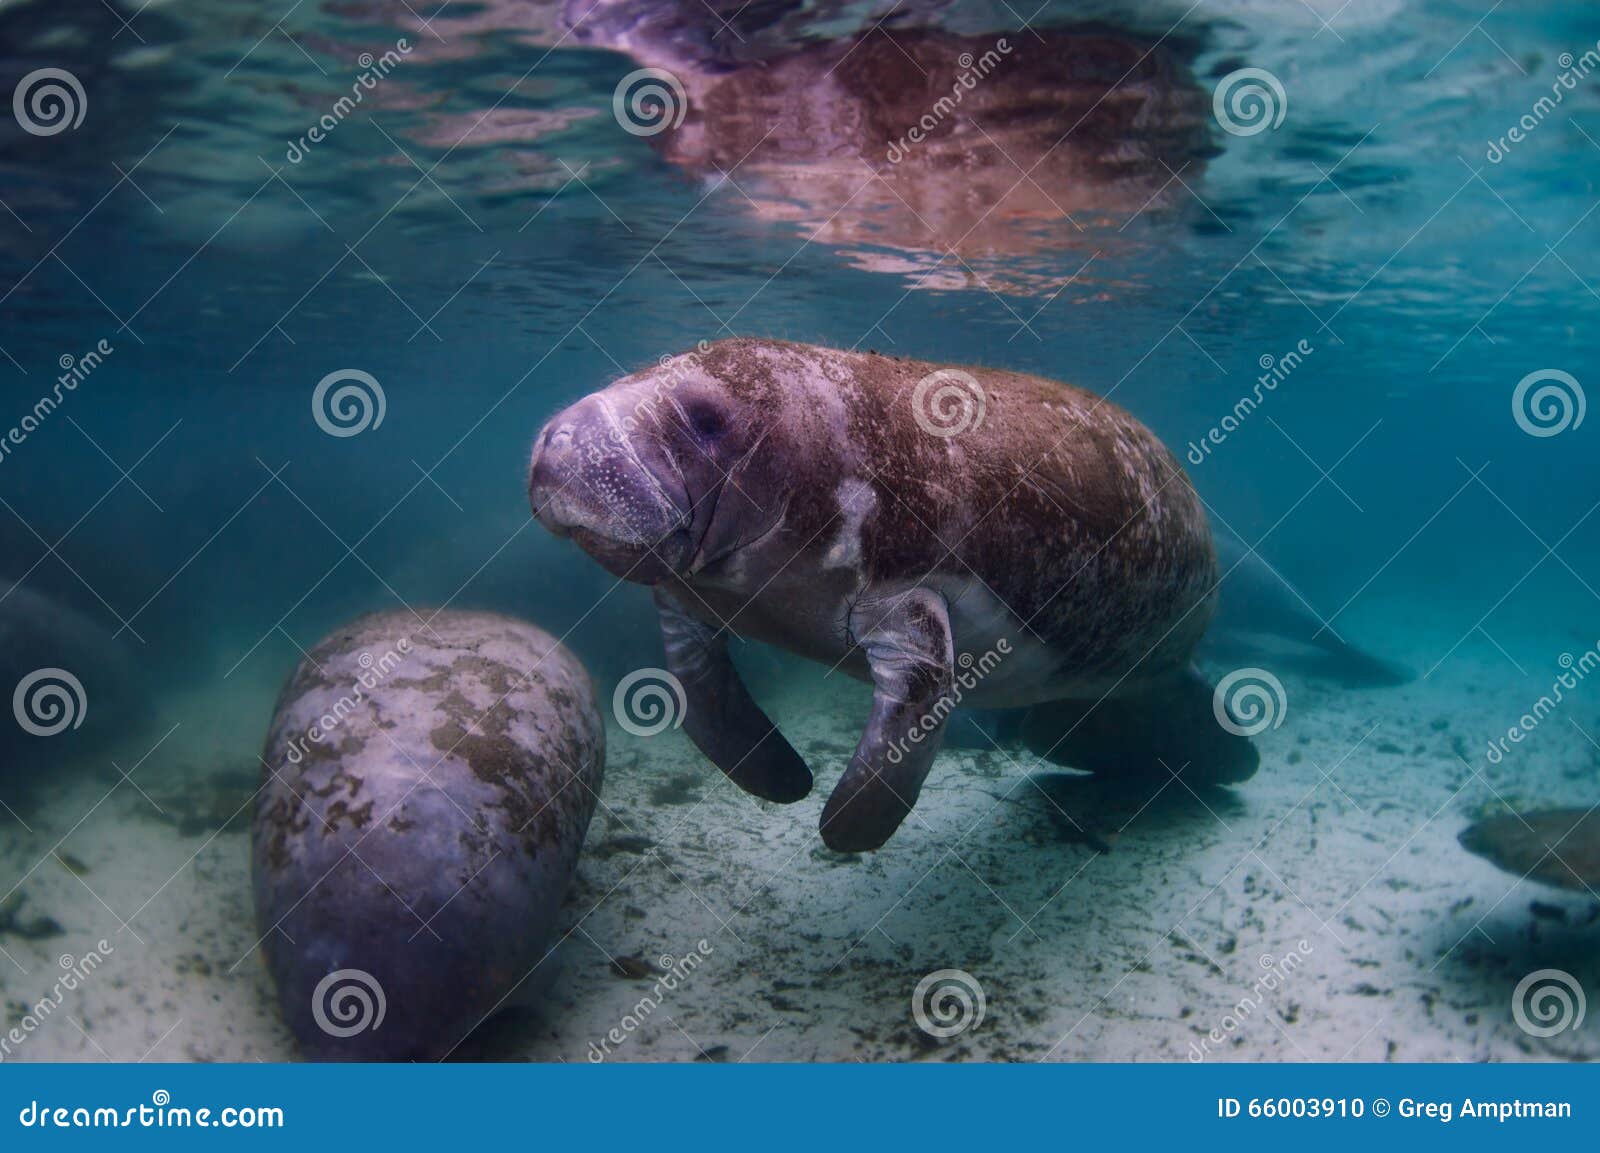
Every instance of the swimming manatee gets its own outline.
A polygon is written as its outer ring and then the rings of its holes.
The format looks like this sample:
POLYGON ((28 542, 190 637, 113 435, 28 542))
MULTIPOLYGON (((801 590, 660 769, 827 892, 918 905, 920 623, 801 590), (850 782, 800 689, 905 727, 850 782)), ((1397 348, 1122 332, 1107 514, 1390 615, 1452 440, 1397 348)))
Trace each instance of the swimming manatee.
POLYGON ((286 1021, 309 1059, 439 1059, 449 1054, 475 1027, 519 994, 552 945, 558 912, 596 803, 604 763, 604 730, 589 677, 575 657, 533 625, 486 612, 440 611, 424 624, 408 611, 364 615, 323 639, 297 667, 280 698, 264 752, 265 780, 253 823, 252 866, 258 933, 286 1021))
POLYGON ((1190 654, 1210 619, 1219 572, 1203 507, 1173 455, 1132 415, 1088 392, 1042 378, 990 368, 961 368, 778 341, 723 340, 623 378, 555 415, 535 439, 530 500, 540 523, 575 542, 613 574, 654 587, 669 668, 685 690, 684 730, 708 758, 745 790, 772 801, 795 802, 811 790, 811 769, 756 704, 728 657, 728 633, 765 641, 872 683, 874 699, 864 733, 821 815, 821 838, 832 849, 861 852, 882 846, 911 811, 956 706, 997 707, 1063 702, 1049 751, 1094 771, 1182 772, 1192 783, 1233 783, 1251 776, 1259 760, 1251 742, 1215 722, 1212 689, 1190 665, 1190 654))

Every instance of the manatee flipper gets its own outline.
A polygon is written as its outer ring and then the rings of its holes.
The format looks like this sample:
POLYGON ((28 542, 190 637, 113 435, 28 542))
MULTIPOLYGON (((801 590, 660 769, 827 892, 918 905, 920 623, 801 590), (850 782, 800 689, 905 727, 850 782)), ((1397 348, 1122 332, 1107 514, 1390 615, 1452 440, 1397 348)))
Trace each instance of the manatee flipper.
POLYGON ((1250 739, 1230 732, 1218 723, 1213 708, 1213 687, 1192 667, 1136 695, 1113 697, 1100 701, 1055 701, 1033 707, 1023 722, 1023 742, 1031 752, 1052 762, 1100 775, 1165 780, 1175 773, 1191 784, 1231 785, 1251 778, 1259 765, 1259 754, 1250 739))
POLYGON ((821 820, 821 836, 828 848, 844 852, 870 851, 883 845, 909 814, 942 741, 952 685, 953 643, 946 603, 940 594, 918 587, 908 592, 862 598, 850 612, 851 637, 867 653, 874 689, 871 713, 852 759, 825 806, 821 820))
POLYGON ((692 616, 659 588, 655 595, 669 671, 681 682, 686 698, 685 730, 699 750, 743 790, 768 800, 787 804, 804 798, 812 787, 812 776, 805 763, 752 698, 732 662, 724 634, 692 616))

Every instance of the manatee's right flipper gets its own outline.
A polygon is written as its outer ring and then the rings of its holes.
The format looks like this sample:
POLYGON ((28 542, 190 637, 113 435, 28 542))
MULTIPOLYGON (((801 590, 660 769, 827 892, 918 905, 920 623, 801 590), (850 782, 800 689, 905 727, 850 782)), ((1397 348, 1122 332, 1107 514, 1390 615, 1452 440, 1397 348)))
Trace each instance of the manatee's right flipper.
POLYGON ((1033 707, 1023 722, 1023 742, 1031 752, 1051 762, 1101 775, 1165 780, 1175 773, 1191 784, 1231 785, 1251 778, 1259 765, 1259 754, 1252 742, 1221 727, 1213 711, 1213 687, 1191 668, 1136 696, 1114 697, 1099 701, 1055 701, 1033 707))
POLYGON ((789 803, 805 798, 812 786, 812 776, 805 763, 752 698, 728 655, 726 637, 709 625, 690 616, 680 605, 658 589, 655 595, 669 670, 682 684, 687 704, 683 727, 700 751, 745 791, 774 802, 789 803))

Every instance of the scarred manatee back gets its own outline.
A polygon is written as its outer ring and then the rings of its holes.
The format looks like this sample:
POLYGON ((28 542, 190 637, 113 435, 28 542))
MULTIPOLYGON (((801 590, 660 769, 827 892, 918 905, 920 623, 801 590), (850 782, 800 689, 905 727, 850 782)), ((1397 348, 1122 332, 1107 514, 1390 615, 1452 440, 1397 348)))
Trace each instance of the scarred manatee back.
POLYGON ((445 611, 431 617, 399 611, 363 616, 329 635, 299 664, 281 696, 264 752, 266 778, 253 824, 253 883, 259 935, 287 1022, 308 1058, 373 1060, 442 1058, 512 997, 536 983, 597 797, 604 763, 604 730, 590 680, 575 656, 530 624, 492 613, 445 611))

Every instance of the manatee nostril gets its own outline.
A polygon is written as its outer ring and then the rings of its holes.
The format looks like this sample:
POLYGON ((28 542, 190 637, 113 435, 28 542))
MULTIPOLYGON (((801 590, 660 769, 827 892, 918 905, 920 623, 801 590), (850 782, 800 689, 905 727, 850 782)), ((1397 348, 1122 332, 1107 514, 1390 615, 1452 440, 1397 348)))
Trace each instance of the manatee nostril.
POLYGON ((548 426, 538 435, 533 454, 532 472, 534 485, 550 480, 550 469, 560 467, 572 450, 572 426, 568 424, 560 426, 548 426))

